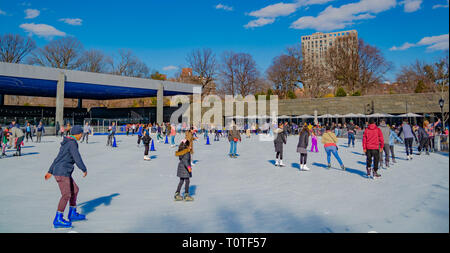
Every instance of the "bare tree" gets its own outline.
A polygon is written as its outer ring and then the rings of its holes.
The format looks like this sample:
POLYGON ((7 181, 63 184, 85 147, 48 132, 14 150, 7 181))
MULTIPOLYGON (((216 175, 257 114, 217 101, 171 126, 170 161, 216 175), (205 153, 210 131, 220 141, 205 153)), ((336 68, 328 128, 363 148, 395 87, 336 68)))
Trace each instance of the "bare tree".
POLYGON ((301 75, 302 67, 301 61, 293 55, 281 55, 274 58, 270 67, 266 70, 267 77, 273 84, 274 91, 282 98, 286 98, 288 91, 293 91, 298 85, 301 79, 301 75))
POLYGON ((79 58, 83 51, 83 47, 82 43, 73 37, 65 37, 57 40, 54 40, 47 44, 44 48, 40 48, 36 51, 32 53, 31 57, 29 59, 29 63, 37 65, 65 69, 77 69, 79 66, 79 58))
POLYGON ((358 45, 359 65, 359 86, 364 90, 364 94, 367 94, 368 89, 383 82, 384 74, 392 68, 392 63, 386 61, 379 49, 370 45, 365 43, 361 38, 358 45))
POLYGON ((402 67, 396 78, 397 82, 399 85, 400 92, 405 93, 410 93, 414 92, 417 93, 430 92, 435 90, 436 86, 434 78, 434 70, 432 70, 432 66, 421 61, 417 60, 414 63, 406 66, 402 66, 402 67))
POLYGON ((305 96, 312 98, 318 98, 323 96, 333 88, 330 83, 331 77, 329 72, 324 65, 320 64, 316 64, 312 62, 304 61, 303 63, 302 76, 301 80, 303 85, 305 96))
POLYGON ((325 56, 325 65, 330 72, 332 77, 336 83, 332 86, 338 86, 346 88, 347 91, 354 93, 359 87, 359 62, 358 41, 355 37, 351 35, 341 37, 337 38, 332 46, 327 49, 325 56))
POLYGON ((119 49, 118 52, 117 62, 116 63, 112 57, 107 60, 110 65, 112 70, 112 74, 132 77, 149 78, 150 76, 150 71, 146 64, 141 61, 137 56, 135 56, 131 50, 119 49))
POLYGON ((250 94, 255 93, 258 89, 258 84, 260 84, 260 74, 257 68, 256 63, 251 55, 246 53, 235 53, 231 51, 223 53, 222 57, 222 61, 220 65, 219 76, 221 80, 221 91, 223 94, 227 94, 235 96, 239 94, 245 97, 250 94))
POLYGON ((235 78, 236 71, 235 67, 236 63, 236 54, 231 51, 227 51, 222 54, 222 56, 219 73, 219 77, 221 81, 221 91, 222 93, 235 96, 236 92, 236 76, 235 78))
POLYGON ((259 78, 260 74, 257 68, 256 63, 251 55, 246 53, 237 53, 236 56, 236 72, 235 72, 237 88, 238 93, 244 97, 251 94, 255 93, 257 89, 257 82, 259 78))
POLYGON ((186 56, 186 61, 188 65, 192 70, 195 76, 197 76, 202 86, 202 94, 208 94, 212 92, 212 87, 211 87, 216 76, 217 67, 215 55, 211 49, 205 48, 203 49, 196 49, 194 50, 186 56))
POLYGON ((79 68, 81 71, 85 71, 99 73, 106 73, 108 72, 107 67, 107 62, 108 58, 107 57, 102 51, 93 49, 93 50, 84 51, 82 55, 79 59, 79 68))
POLYGON ((30 37, 25 38, 20 35, 9 34, 0 35, 0 61, 4 62, 13 63, 21 63, 25 56, 37 47, 35 43, 30 37))

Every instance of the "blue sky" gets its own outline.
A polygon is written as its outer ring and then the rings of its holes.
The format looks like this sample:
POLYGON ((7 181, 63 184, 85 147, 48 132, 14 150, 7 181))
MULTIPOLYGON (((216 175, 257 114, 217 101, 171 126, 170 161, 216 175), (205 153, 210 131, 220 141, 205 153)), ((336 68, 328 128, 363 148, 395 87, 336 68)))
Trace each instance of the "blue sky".
POLYGON ((393 80, 397 71, 404 65, 413 62, 417 59, 429 62, 440 58, 448 48, 449 20, 448 0, 355 0, 349 1, 327 0, 289 0, 279 1, 259 0, 249 1, 217 0, 205 0, 189 1, 177 0, 157 1, 153 0, 143 1, 130 0, 126 1, 81 0, 73 1, 42 0, 36 1, 7 0, 0 0, 0 33, 15 33, 32 36, 40 47, 52 40, 64 36, 73 36, 79 39, 87 50, 93 48, 102 50, 109 54, 115 52, 120 48, 132 49, 150 68, 172 76, 176 72, 175 67, 186 66, 185 57, 192 49, 207 47, 212 49, 218 57, 225 50, 250 53, 257 63, 260 71, 264 73, 274 57, 284 52, 286 47, 300 42, 300 37, 317 31, 326 32, 356 29, 360 37, 370 44, 379 48, 387 60, 393 62, 395 68, 386 75, 389 80, 393 80))

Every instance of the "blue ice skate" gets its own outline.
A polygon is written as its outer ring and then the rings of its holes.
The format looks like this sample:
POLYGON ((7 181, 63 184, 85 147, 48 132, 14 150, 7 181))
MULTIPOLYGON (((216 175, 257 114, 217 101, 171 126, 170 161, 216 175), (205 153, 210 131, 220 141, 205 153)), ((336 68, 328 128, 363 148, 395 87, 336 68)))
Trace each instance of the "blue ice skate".
POLYGON ((76 207, 70 207, 68 217, 69 221, 76 221, 85 220, 86 218, 86 216, 82 214, 77 213, 76 211, 76 207))
POLYGON ((63 217, 63 213, 59 212, 57 212, 55 218, 53 222, 54 228, 72 228, 71 223, 70 221, 66 221, 63 217))

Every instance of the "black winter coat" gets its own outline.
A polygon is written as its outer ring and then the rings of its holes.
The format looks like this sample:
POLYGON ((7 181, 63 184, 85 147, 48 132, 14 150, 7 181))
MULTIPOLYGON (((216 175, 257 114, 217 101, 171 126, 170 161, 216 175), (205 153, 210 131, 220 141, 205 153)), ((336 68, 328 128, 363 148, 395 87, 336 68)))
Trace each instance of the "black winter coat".
POLYGON ((149 135, 146 135, 142 138, 144 145, 149 145, 152 139, 149 135))
POLYGON ((277 134, 276 138, 274 141, 275 152, 278 152, 283 153, 283 144, 286 144, 287 142, 286 132, 280 129, 278 130, 279 129, 275 130, 275 134, 277 134))
POLYGON ((190 165, 190 161, 191 157, 190 154, 189 149, 183 149, 185 150, 178 151, 174 154, 179 157, 179 162, 177 170, 177 176, 181 178, 188 178, 192 177, 192 173, 189 173, 188 168, 190 165))
POLYGON ((305 153, 307 146, 308 148, 309 139, 309 135, 308 131, 302 131, 304 132, 300 132, 299 137, 299 141, 297 147, 297 152, 300 153, 305 153))

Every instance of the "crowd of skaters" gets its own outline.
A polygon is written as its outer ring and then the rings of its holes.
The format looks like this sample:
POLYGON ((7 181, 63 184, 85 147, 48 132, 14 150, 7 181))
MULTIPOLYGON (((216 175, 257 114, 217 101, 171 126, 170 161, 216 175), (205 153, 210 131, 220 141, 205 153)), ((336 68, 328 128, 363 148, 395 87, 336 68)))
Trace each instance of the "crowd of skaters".
MULTIPOLYGON (((443 133, 448 135, 448 127, 443 132, 440 120, 431 124, 427 119, 411 126, 406 118, 400 125, 387 125, 385 119, 381 119, 377 125, 372 118, 362 126, 355 125, 351 120, 349 124, 342 124, 333 123, 324 125, 307 123, 298 124, 287 122, 275 123, 265 123, 262 128, 257 124, 237 125, 234 121, 229 129, 207 124, 202 125, 172 124, 168 123, 156 124, 127 124, 122 126, 122 130, 129 136, 137 135, 137 146, 144 145, 144 160, 151 160, 148 155, 150 143, 154 140, 149 136, 155 133, 157 142, 169 144, 173 148, 178 147, 175 154, 179 161, 177 168, 177 176, 180 180, 177 186, 174 197, 174 201, 191 201, 195 200, 189 195, 189 186, 192 175, 194 148, 194 144, 199 134, 203 133, 203 137, 209 141, 209 134, 214 134, 214 141, 220 141, 220 138, 226 138, 230 144, 230 150, 228 154, 230 158, 237 158, 237 144, 242 141, 241 134, 249 138, 253 135, 264 134, 273 136, 276 161, 275 166, 283 167, 283 149, 289 135, 298 135, 298 142, 296 151, 299 155, 300 171, 309 171, 307 164, 308 152, 318 153, 319 135, 326 155, 327 167, 331 168, 331 157, 334 156, 342 169, 347 169, 339 155, 338 138, 347 135, 348 140, 347 148, 355 148, 355 137, 358 131, 363 131, 362 140, 362 148, 366 158, 367 177, 378 178, 382 176, 377 172, 380 167, 388 168, 393 164, 389 162, 396 163, 394 151, 395 143, 401 143, 405 145, 407 160, 413 159, 413 152, 412 148, 414 140, 418 145, 418 151, 415 155, 428 154, 435 151, 434 135, 443 133), (174 144, 176 134, 184 135, 178 145, 174 144), (184 184, 185 188, 182 196, 181 189, 184 184), (398 137, 402 134, 403 138, 398 137)), ((87 168, 84 164, 78 149, 78 141, 88 143, 88 137, 93 134, 93 128, 87 122, 83 127, 67 125, 56 129, 56 135, 60 134, 63 139, 60 150, 45 176, 46 180, 54 176, 61 192, 61 196, 53 224, 55 228, 65 228, 73 226, 71 221, 84 220, 85 216, 76 212, 76 200, 79 189, 72 177, 75 163, 82 171, 84 178, 87 174, 87 168), (64 210, 68 203, 70 207, 67 221, 63 218, 64 210)), ((0 139, 2 146, 2 156, 6 156, 5 151, 7 147, 16 149, 15 156, 20 156, 24 139, 33 141, 33 132, 37 137, 36 142, 40 141, 45 130, 41 121, 36 127, 27 122, 22 129, 14 120, 7 128, 0 127, 0 139)), ((117 128, 114 121, 108 128, 106 145, 111 147, 117 128)))

